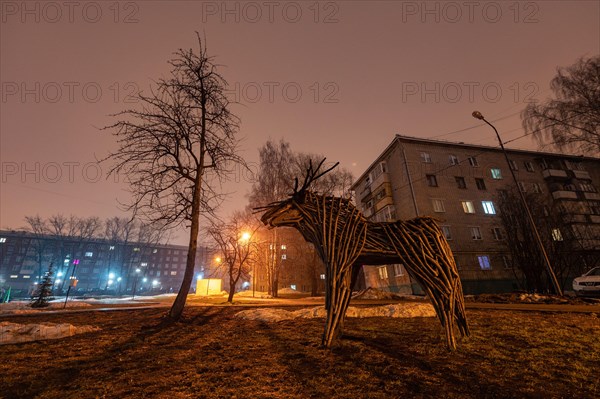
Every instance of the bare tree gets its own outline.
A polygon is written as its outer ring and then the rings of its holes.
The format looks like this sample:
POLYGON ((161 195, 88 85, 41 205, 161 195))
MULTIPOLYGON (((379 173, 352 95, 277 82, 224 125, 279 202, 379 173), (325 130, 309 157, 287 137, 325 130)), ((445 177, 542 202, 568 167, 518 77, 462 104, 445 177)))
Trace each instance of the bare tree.
POLYGON ((243 214, 238 212, 234 214, 229 222, 224 224, 214 225, 207 231, 216 245, 216 252, 219 253, 222 261, 221 264, 226 270, 229 281, 229 291, 228 302, 232 303, 236 288, 240 278, 249 276, 252 264, 255 260, 257 249, 256 243, 254 238, 259 226, 256 220, 249 213, 243 214))
POLYGON ((47 240, 43 239, 48 232, 48 225, 45 219, 41 218, 38 214, 34 216, 26 216, 25 219, 27 225, 24 229, 30 232, 34 235, 35 239, 33 243, 35 249, 38 267, 38 278, 41 279, 43 275, 42 276, 42 272, 44 257, 44 253, 46 252, 48 244, 47 240))
MULTIPOLYGON (((593 265, 598 261, 597 250, 590 250, 586 244, 586 237, 576 234, 568 219, 569 212, 563 212, 560 206, 544 202, 538 193, 526 193, 526 200, 538 227, 543 244, 563 290, 569 278, 579 274, 587 269, 589 264, 593 265)), ((547 275, 547 269, 539 247, 531 233, 531 228, 527 222, 526 212, 515 189, 500 191, 499 203, 500 219, 503 227, 506 232, 506 241, 512 257, 515 276, 523 288, 530 292, 552 292, 551 283, 547 275)))
POLYGON ((550 86, 554 94, 555 99, 549 99, 542 103, 530 103, 521 114, 523 127, 527 133, 533 133, 538 142, 543 144, 550 140, 550 144, 562 150, 567 149, 575 149, 586 154, 600 154, 600 54, 589 58, 581 58, 572 66, 565 68, 559 68, 557 74, 551 82, 550 86))
MULTIPOLYGON (((260 163, 259 170, 249 196, 249 206, 253 208, 264 206, 288 197, 293 188, 294 177, 302 175, 310 161, 316 164, 325 157, 317 154, 293 152, 289 143, 284 140, 277 142, 269 139, 259 150, 260 163)), ((263 227, 260 235, 267 238, 263 242, 261 253, 262 263, 261 269, 267 273, 268 293, 274 297, 278 297, 279 280, 282 264, 280 247, 283 243, 281 239, 282 232, 278 232, 278 229, 267 230, 263 227)), ((321 179, 316 181, 313 189, 317 192, 327 195, 337 194, 344 196, 348 195, 353 178, 350 172, 342 168, 338 168, 321 179)), ((313 270, 314 280, 312 292, 316 291, 317 263, 305 263, 313 270)), ((304 240, 296 231, 284 234, 288 239, 293 238, 298 241, 298 246, 304 240)), ((292 243, 286 242, 286 246, 292 243)))
POLYGON ((186 268, 180 290, 168 314, 171 319, 180 319, 193 278, 201 214, 211 214, 222 198, 218 190, 220 182, 230 168, 244 162, 237 154, 237 135, 239 120, 230 110, 230 103, 226 96, 227 82, 217 71, 217 66, 207 52, 206 47, 198 35, 198 52, 180 49, 169 62, 172 68, 169 78, 159 80, 150 95, 139 94, 140 108, 127 110, 117 114, 118 122, 106 128, 112 130, 118 141, 120 147, 106 158, 114 163, 109 174, 122 173, 127 176, 133 198, 127 208, 147 222, 159 222, 168 227, 175 227, 187 222, 190 230, 186 268))

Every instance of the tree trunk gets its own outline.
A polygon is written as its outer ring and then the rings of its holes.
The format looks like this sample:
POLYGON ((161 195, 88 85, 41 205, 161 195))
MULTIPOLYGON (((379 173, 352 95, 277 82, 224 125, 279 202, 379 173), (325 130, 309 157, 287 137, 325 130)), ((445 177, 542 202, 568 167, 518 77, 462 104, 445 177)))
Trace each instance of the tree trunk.
POLYGON ((230 303, 233 303, 233 298, 234 298, 236 282, 234 282, 230 280, 230 283, 228 299, 227 301, 230 303))
POLYGON ((171 308, 168 314, 168 317, 174 320, 178 320, 181 318, 194 275, 196 253, 197 251, 197 244, 199 229, 199 225, 201 190, 200 191, 201 181, 201 174, 199 170, 196 180, 194 190, 194 196, 192 204, 191 227, 189 241, 189 245, 186 263, 186 267, 181 287, 171 308))
POLYGON ((318 284, 319 280, 317 268, 317 255, 315 250, 313 250, 313 258, 311 264, 311 296, 314 296, 313 297, 318 295, 318 284))

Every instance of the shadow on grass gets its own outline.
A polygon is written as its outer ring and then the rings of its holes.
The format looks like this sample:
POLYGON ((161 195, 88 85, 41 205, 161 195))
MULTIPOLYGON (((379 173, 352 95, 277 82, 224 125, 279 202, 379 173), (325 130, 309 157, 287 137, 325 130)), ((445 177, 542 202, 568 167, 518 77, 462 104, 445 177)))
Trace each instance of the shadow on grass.
MULTIPOLYGON (((154 312, 147 317, 154 322, 111 336, 110 329, 129 330, 126 319, 120 324, 95 333, 90 333, 55 341, 38 341, 22 345, 21 350, 35 355, 36 348, 47 352, 52 345, 57 347, 49 350, 58 356, 60 352, 61 359, 52 358, 52 367, 36 369, 30 371, 40 376, 33 379, 26 376, 3 381, 0 395, 2 399, 45 397, 50 392, 79 392, 90 388, 84 384, 99 370, 104 370, 116 377, 134 369, 134 365, 146 362, 153 367, 153 359, 144 359, 140 357, 146 347, 162 347, 168 350, 168 345, 176 342, 182 330, 193 329, 194 339, 202 339, 203 327, 224 311, 220 308, 208 308, 194 311, 192 315, 183 317, 176 321, 163 314, 154 312), (90 354, 89 358, 77 353, 77 350, 69 349, 69 341, 77 341, 80 346, 85 342, 92 342, 91 349, 86 349, 90 354)), ((95 397, 93 390, 89 392, 90 397, 95 397)), ((184 346, 190 345, 187 341, 184 346)))

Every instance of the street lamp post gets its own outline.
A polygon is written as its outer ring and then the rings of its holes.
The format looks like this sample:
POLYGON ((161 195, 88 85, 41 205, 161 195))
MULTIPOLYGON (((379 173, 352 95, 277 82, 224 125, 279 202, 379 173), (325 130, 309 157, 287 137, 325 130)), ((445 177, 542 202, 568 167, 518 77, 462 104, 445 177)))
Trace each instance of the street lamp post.
POLYGON ((76 267, 79 263, 79 259, 74 259, 73 264, 73 269, 71 275, 69 279, 69 284, 66 295, 65 302, 63 308, 66 308, 67 303, 70 291, 72 287, 76 287, 78 281, 75 276, 74 277, 76 267))
POLYGON ((486 120, 484 116, 478 111, 474 111, 471 115, 475 118, 483 121, 493 128, 507 163, 508 169, 510 170, 514 183, 519 194, 529 222, 535 238, 545 263, 547 271, 554 289, 557 295, 562 296, 563 294, 543 244, 536 225, 524 195, 522 191, 520 190, 515 173, 511 166, 506 150, 496 127, 486 120))
POLYGON ((140 268, 136 268, 135 273, 136 273, 135 276, 133 288, 132 299, 133 301, 135 297, 136 288, 137 286, 138 277, 139 279, 139 274, 141 271, 141 269, 140 268))

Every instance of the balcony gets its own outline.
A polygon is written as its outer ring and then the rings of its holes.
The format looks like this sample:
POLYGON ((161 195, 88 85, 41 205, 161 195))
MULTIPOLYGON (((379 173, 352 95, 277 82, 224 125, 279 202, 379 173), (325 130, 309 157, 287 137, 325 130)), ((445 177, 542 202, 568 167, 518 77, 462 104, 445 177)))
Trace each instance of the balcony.
POLYGON ((584 192, 584 195, 585 199, 590 200, 600 200, 600 195, 599 193, 591 192, 584 192))
POLYGON ((589 219, 591 223, 599 223, 600 225, 600 215, 588 215, 589 219))
POLYGON ((386 172, 382 172, 381 174, 374 179, 371 185, 375 190, 379 187, 384 183, 389 183, 390 181, 389 174, 386 172))
POLYGON ((564 215, 562 220, 566 223, 585 223, 587 222, 586 215, 580 214, 573 214, 569 215, 564 215))
POLYGON ((591 178, 588 172, 586 171, 577 170, 573 170, 574 177, 578 178, 576 179, 587 180, 591 180, 591 178))
POLYGON ((542 174, 545 179, 552 178, 567 178, 568 176, 566 171, 565 170, 555 169, 547 169, 542 171, 542 174))
POLYGON ((577 193, 573 191, 558 190, 560 191, 555 191, 551 194, 555 200, 566 199, 577 199, 577 193))
POLYGON ((376 202, 375 207, 377 211, 381 210, 382 209, 386 206, 389 205, 393 205, 393 200, 392 196, 387 196, 376 202))
POLYGON ((362 202, 366 202, 370 199, 371 191, 370 186, 367 186, 360 194, 360 201, 362 202))

